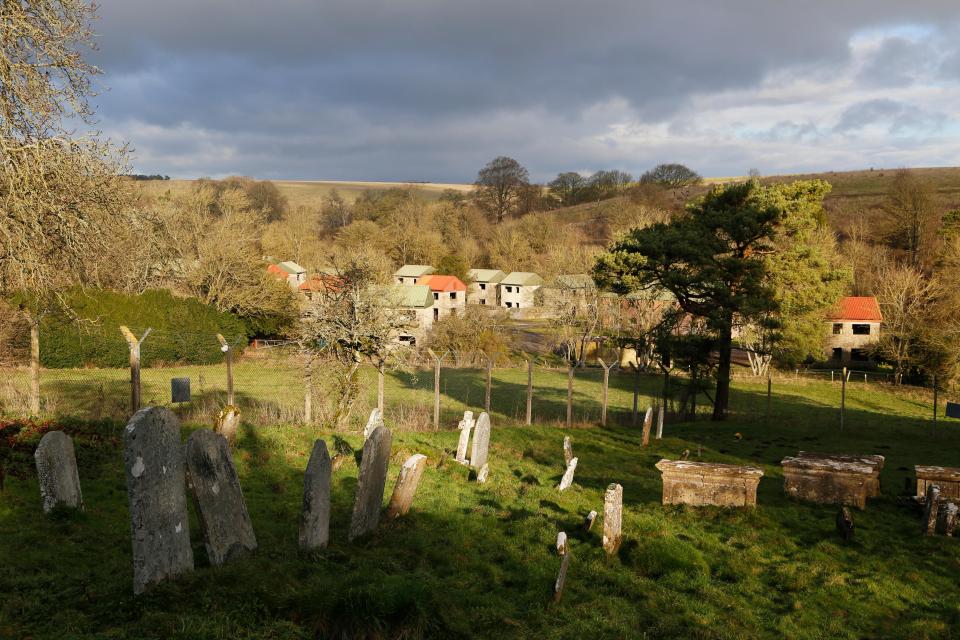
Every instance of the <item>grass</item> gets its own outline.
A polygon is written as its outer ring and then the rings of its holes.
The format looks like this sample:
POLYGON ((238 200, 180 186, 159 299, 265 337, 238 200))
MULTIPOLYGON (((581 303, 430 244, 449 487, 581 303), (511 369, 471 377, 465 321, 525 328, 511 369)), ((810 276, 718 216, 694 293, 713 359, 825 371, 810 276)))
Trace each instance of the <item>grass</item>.
MULTIPOLYGON (((395 431, 387 493, 406 456, 421 452, 430 459, 411 513, 352 545, 345 541, 357 470, 351 462, 334 475, 331 547, 308 558, 298 555, 296 541, 303 472, 313 439, 331 435, 294 426, 243 427, 234 457, 260 546, 258 554, 218 569, 207 566, 196 520, 190 522, 198 570, 136 599, 132 597, 129 534, 118 422, 82 427, 76 436, 86 512, 43 517, 34 474, 11 478, 0 502, 0 637, 33 638, 530 638, 876 638, 955 638, 960 627, 960 548, 953 538, 920 538, 918 513, 897 503, 896 496, 915 463, 956 465, 960 434, 956 421, 943 421, 937 439, 930 439, 929 400, 923 393, 850 384, 845 432, 838 430, 838 384, 781 380, 776 382, 771 421, 765 419, 764 385, 737 381, 733 417, 726 423, 667 424, 665 438, 643 450, 637 430, 624 426, 565 429, 553 425, 513 426, 503 409, 494 415, 489 484, 478 485, 450 458, 458 437, 456 431, 395 431), (856 514, 856 540, 844 546, 834 531, 835 508, 794 501, 783 496, 779 459, 800 449, 886 454, 882 495, 856 514), (701 446, 703 460, 752 464, 764 468, 756 510, 662 506, 656 461, 701 446), (600 544, 601 522, 587 535, 579 524, 591 508, 602 512, 603 489, 612 481, 624 485, 624 544, 617 557, 605 557, 600 544), (562 604, 549 604, 558 561, 552 546, 559 530, 568 532, 573 559, 562 604), (561 442, 569 434, 580 462, 573 487, 562 495, 554 489, 563 471, 561 442), (91 428, 104 437, 88 438, 91 428)), ((630 377, 614 377, 617 412, 624 417, 630 377)), ((644 392, 653 392, 659 381, 644 378, 644 392)), ((359 436, 348 434, 352 446, 360 446, 359 436)))

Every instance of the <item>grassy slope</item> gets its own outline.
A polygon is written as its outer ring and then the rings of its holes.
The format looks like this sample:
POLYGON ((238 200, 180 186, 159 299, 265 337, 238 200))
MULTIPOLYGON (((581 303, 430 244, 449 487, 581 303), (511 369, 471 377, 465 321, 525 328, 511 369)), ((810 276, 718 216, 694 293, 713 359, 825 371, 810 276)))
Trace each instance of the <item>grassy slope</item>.
MULTIPOLYGON (((923 399, 851 384, 846 434, 837 431, 837 386, 827 383, 777 384, 771 424, 764 424, 761 386, 739 382, 733 401, 738 414, 727 424, 668 425, 667 438, 641 450, 637 431, 627 428, 502 427, 506 418, 495 417, 489 484, 478 487, 449 456, 458 435, 454 432, 395 432, 388 492, 404 458, 415 452, 426 453, 430 461, 411 514, 350 546, 345 541, 357 467, 347 463, 334 477, 332 547, 312 558, 297 557, 296 532, 303 470, 314 433, 291 427, 244 429, 235 456, 261 549, 255 556, 216 570, 206 566, 195 520, 191 523, 198 571, 136 600, 130 594, 130 558, 125 491, 119 450, 107 443, 78 451, 87 510, 83 515, 48 519, 41 515, 35 479, 11 480, 0 504, 0 637, 225 638, 382 637, 590 637, 767 638, 954 637, 960 618, 957 581, 960 547, 952 538, 920 538, 917 513, 896 505, 895 497, 915 463, 956 464, 960 433, 955 422, 943 425, 939 439, 930 441, 923 399), (856 517, 857 542, 844 547, 833 532, 834 507, 798 503, 783 496, 778 460, 800 448, 884 454, 883 495, 856 517), (659 475, 652 465, 661 457, 673 458, 701 443, 705 460, 759 464, 765 470, 756 511, 661 507, 659 475), (600 522, 589 535, 578 531, 580 520, 591 509, 602 510, 603 489, 612 481, 625 486, 624 546, 618 556, 607 559, 600 548, 600 522), (552 548, 558 530, 568 531, 574 557, 562 606, 548 604, 558 561, 552 548), (569 433, 580 461, 574 487, 561 495, 554 488, 562 472, 561 440, 569 433)), ((618 403, 622 404, 630 378, 616 377, 618 403)), ((653 392, 658 382, 648 378, 644 391, 653 392)))

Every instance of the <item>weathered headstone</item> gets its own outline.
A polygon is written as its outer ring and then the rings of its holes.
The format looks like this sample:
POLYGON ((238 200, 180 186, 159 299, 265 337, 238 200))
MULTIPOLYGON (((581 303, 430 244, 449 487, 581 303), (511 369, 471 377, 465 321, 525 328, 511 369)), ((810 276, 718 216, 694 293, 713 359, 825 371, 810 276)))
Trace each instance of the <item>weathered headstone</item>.
POLYGON ((573 455, 571 438, 569 436, 565 436, 563 442, 563 448, 565 465, 569 466, 570 462, 574 457, 573 455))
POLYGON ((406 460, 400 470, 393 493, 390 500, 385 517, 389 520, 406 514, 411 506, 427 461, 426 455, 416 454, 406 460))
POLYGON ((188 377, 171 378, 171 402, 178 403, 189 402, 191 399, 191 395, 190 378, 188 377))
POLYGON ((370 434, 364 443, 356 493, 348 538, 351 541, 376 529, 380 515, 392 442, 392 433, 386 426, 377 426, 370 434))
POLYGON ((662 439, 663 435, 664 419, 664 407, 661 405, 658 410, 657 423, 656 435, 656 439, 662 439))
POLYGON ((563 554, 560 566, 554 587, 554 602, 559 603, 562 597, 565 584, 565 581, 572 554, 568 551, 563 554))
POLYGON ((34 454, 44 514, 49 513, 58 507, 77 509, 84 509, 78 471, 72 439, 61 431, 50 431, 43 436, 34 454))
POLYGON ((652 407, 648 407, 645 414, 642 430, 642 446, 645 447, 649 445, 650 436, 652 425, 652 421, 653 417, 652 412, 652 407))
POLYGON ((229 444, 233 444, 236 440, 236 436, 240 423, 240 410, 236 407, 232 405, 227 405, 219 412, 214 430, 224 436, 229 444))
POLYGON ((325 548, 329 540, 329 526, 331 506, 330 490, 331 486, 332 464, 325 442, 321 439, 317 439, 313 447, 304 476, 304 482, 302 508, 299 535, 300 550, 309 551, 325 548))
POLYGON ((558 534, 556 542, 556 547, 558 555, 562 556, 566 554, 568 550, 567 541, 567 537, 566 533, 561 531, 558 534))
POLYGON ((463 417, 458 426, 460 433, 456 457, 456 461, 462 464, 468 464, 467 455, 471 432, 474 428, 475 422, 472 411, 465 411, 463 417))
POLYGON ((382 413, 379 408, 374 408, 370 414, 364 429, 364 442, 368 439, 370 435, 377 427, 384 426, 384 423, 382 413))
POLYGON ((923 535, 930 536, 935 534, 938 515, 940 490, 937 485, 928 485, 926 496, 926 502, 922 530, 923 535))
POLYGON ((756 491, 763 472, 760 468, 717 463, 662 460, 655 465, 662 475, 662 504, 686 504, 696 506, 712 505, 730 507, 756 506, 756 491))
POLYGON ((138 595, 161 580, 194 570, 185 492, 185 469, 181 444, 179 422, 172 412, 162 407, 147 407, 134 414, 124 431, 124 459, 131 525, 134 576, 133 581, 134 593, 138 595))
POLYGON ((470 465, 479 470, 487 463, 491 428, 489 416, 486 412, 482 412, 476 422, 474 433, 473 445, 470 460, 470 465))
POLYGON ((941 511, 943 512, 943 517, 942 530, 945 535, 952 537, 956 528, 958 515, 960 515, 960 508, 956 503, 948 502, 941 511))
POLYGON ((597 511, 591 510, 588 514, 584 520, 583 526, 585 531, 588 532, 591 530, 597 516, 597 511))
POLYGON ((620 546, 622 538, 622 507, 623 489, 621 485, 615 483, 609 485, 605 493, 604 510, 604 523, 602 544, 605 551, 611 555, 616 554, 620 546))
POLYGON ((477 482, 481 484, 485 483, 487 481, 489 473, 489 466, 486 462, 480 469, 477 474, 477 482))
POLYGON ((191 434, 186 443, 185 453, 188 478, 210 565, 220 565, 256 550, 257 542, 227 441, 223 436, 207 429, 200 429, 191 434))
POLYGON ((574 457, 569 463, 565 472, 558 486, 558 490, 562 492, 571 486, 574 478, 574 474, 578 463, 578 458, 574 457))

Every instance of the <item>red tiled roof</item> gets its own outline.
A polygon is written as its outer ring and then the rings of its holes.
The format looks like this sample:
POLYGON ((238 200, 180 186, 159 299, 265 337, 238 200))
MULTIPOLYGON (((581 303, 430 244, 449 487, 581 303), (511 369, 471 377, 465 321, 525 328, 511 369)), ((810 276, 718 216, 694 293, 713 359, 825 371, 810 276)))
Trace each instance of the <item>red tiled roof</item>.
POLYGON ((286 272, 276 264, 271 264, 266 268, 267 272, 274 276, 279 280, 286 281, 288 276, 287 272, 286 272))
POLYGON ((299 285, 298 289, 302 291, 317 292, 337 292, 342 286, 341 278, 337 276, 328 274, 320 274, 312 276, 306 281, 299 285))
POLYGON ((455 276, 447 275, 429 275, 418 278, 417 284, 429 286, 433 292, 442 292, 465 291, 467 288, 464 282, 455 276))
POLYGON ((842 298, 832 310, 827 315, 828 319, 833 320, 867 321, 872 322, 882 322, 882 317, 878 303, 876 298, 872 296, 851 296, 842 298))

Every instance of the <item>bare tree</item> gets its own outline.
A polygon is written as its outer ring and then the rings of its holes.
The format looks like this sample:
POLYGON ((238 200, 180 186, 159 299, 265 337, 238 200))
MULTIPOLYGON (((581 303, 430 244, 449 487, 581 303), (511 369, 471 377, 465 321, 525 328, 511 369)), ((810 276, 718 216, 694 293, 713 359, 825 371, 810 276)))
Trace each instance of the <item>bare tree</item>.
POLYGON ((600 333, 603 297, 589 276, 578 277, 568 276, 558 278, 554 286, 544 291, 544 305, 551 319, 551 329, 554 337, 571 366, 584 366, 587 346, 600 333))
POLYGON ((923 331, 927 326, 937 291, 937 282, 925 278, 918 269, 908 266, 891 266, 883 273, 879 283, 878 299, 883 317, 881 336, 876 348, 876 353, 893 364, 896 384, 900 383, 904 374, 919 364, 922 357, 918 352, 923 342, 923 331))
POLYGON ((931 240, 930 235, 933 229, 937 213, 936 205, 930 188, 907 169, 900 169, 896 173, 888 191, 884 208, 890 228, 888 234, 894 247, 906 250, 912 265, 918 265, 929 252, 926 245, 931 240))
POLYGON ((697 173, 684 165, 674 163, 672 164, 661 164, 646 172, 641 176, 639 182, 643 184, 655 184, 664 186, 675 189, 692 186, 698 184, 702 181, 702 177, 697 173))
POLYGON ((504 156, 500 156, 491 161, 479 171, 475 186, 475 197, 479 205, 492 216, 497 223, 502 222, 504 218, 514 210, 517 205, 522 190, 529 185, 529 175, 527 170, 514 159, 504 156))

